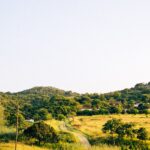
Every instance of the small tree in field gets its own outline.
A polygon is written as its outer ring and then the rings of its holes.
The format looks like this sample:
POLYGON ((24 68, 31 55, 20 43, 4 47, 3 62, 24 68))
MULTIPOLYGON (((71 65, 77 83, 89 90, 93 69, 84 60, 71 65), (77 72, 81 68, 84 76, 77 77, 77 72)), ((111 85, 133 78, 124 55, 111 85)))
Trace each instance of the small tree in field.
POLYGON ((141 140, 147 140, 148 138, 148 134, 145 128, 140 128, 139 130, 138 128, 137 134, 137 138, 141 140))
POLYGON ((108 132, 109 133, 112 135, 113 140, 113 144, 115 144, 114 135, 115 132, 116 134, 116 131, 119 127, 121 124, 121 120, 119 119, 111 119, 113 120, 109 120, 104 124, 102 129, 104 133, 108 132))
POLYGON ((51 127, 43 122, 39 122, 32 125, 32 126, 28 128, 24 131, 24 135, 30 138, 35 138, 38 142, 40 146, 41 144, 42 141, 44 145, 46 143, 49 142, 57 142, 58 138, 57 137, 56 130, 55 132, 54 128, 51 127))
POLYGON ((108 132, 109 133, 113 136, 114 132, 115 134, 117 129, 120 125, 121 124, 121 120, 119 119, 111 119, 113 120, 109 120, 104 124, 102 129, 104 133, 108 132))
POLYGON ((133 127, 134 127, 134 124, 132 123, 123 123, 116 129, 116 133, 117 133, 119 138, 123 138, 124 136, 129 137, 132 139, 135 135, 133 127))

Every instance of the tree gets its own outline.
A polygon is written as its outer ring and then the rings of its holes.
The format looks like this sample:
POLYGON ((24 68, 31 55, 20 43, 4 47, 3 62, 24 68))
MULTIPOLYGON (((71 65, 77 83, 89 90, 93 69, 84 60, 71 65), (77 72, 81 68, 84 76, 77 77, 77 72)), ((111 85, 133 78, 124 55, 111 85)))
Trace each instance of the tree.
POLYGON ((62 114, 58 114, 57 119, 60 120, 65 120, 66 117, 62 114))
POLYGON ((7 125, 10 126, 16 126, 16 119, 18 123, 18 131, 20 131, 24 129, 27 125, 27 122, 26 124, 24 116, 20 113, 16 114, 11 114, 8 116, 7 117, 7 125))
POLYGON ((123 138, 125 136, 133 138, 134 136, 134 128, 133 130, 134 124, 132 123, 121 123, 119 127, 116 129, 116 133, 117 133, 119 138, 123 138))
POLYGON ((92 107, 98 109, 100 105, 100 100, 98 99, 94 99, 92 102, 92 107))
POLYGON ((30 138, 35 138, 38 142, 40 146, 41 142, 45 143, 44 144, 48 142, 57 142, 58 138, 57 134, 53 127, 51 127, 43 122, 39 122, 32 125, 32 126, 28 128, 24 131, 24 135, 30 138))
POLYGON ((102 130, 105 134, 107 132, 111 134, 112 136, 113 144, 115 144, 114 136, 114 132, 115 134, 117 129, 121 124, 121 120, 119 119, 111 119, 113 120, 108 120, 103 126, 102 130))
POLYGON ((72 98, 67 98, 60 96, 54 96, 50 98, 49 103, 48 109, 51 113, 54 118, 58 118, 59 113, 60 114, 63 114, 65 116, 69 116, 72 112, 76 112, 77 110, 77 102, 72 98))
POLYGON ((139 112, 140 111, 136 108, 132 108, 128 110, 127 109, 127 113, 132 114, 138 114, 139 112))
POLYGON ((113 120, 109 120, 104 124, 102 129, 104 133, 108 132, 108 133, 112 134, 113 137, 113 135, 116 131, 117 129, 121 124, 121 120, 119 119, 111 119, 113 120))
POLYGON ((99 97, 100 101, 105 101, 106 99, 104 95, 105 94, 101 94, 99 97))
POLYGON ((52 118, 51 114, 49 113, 47 109, 43 108, 40 109, 36 112, 38 113, 34 115, 34 119, 37 120, 48 120, 52 118))
POLYGON ((117 113, 117 114, 122 112, 122 108, 119 104, 119 106, 113 106, 109 107, 109 111, 111 114, 116 113, 117 113))
POLYGON ((77 101, 82 104, 90 104, 92 100, 91 99, 86 93, 85 95, 81 95, 81 96, 77 98, 77 101))
POLYGON ((140 128, 139 130, 138 128, 137 134, 137 138, 141 140, 147 140, 148 138, 148 133, 145 128, 140 128))
POLYGON ((16 135, 15 146, 15 150, 17 150, 17 146, 18 140, 19 130, 21 130, 23 126, 23 125, 25 122, 25 120, 23 116, 20 112, 21 101, 17 95, 16 97, 12 97, 12 98, 9 102, 8 104, 7 102, 7 107, 5 109, 6 118, 8 125, 11 125, 16 127, 16 135))

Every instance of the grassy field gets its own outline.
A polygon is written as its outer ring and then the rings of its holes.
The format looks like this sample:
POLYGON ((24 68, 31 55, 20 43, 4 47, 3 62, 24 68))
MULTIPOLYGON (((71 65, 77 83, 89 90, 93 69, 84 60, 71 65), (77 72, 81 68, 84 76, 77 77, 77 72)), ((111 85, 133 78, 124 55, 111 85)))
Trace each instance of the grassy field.
MULTIPOLYGON (((23 144, 19 143, 17 149, 18 150, 49 150, 45 148, 42 148, 34 146, 30 146, 23 144)), ((14 145, 15 147, 14 143, 0 143, 0 150, 14 150, 14 145)))
POLYGON ((45 123, 53 127, 56 131, 60 131, 60 127, 63 123, 63 121, 59 121, 54 119, 50 119, 52 120, 45 121, 45 123))
MULTIPOLYGON (((76 130, 71 131, 65 126, 63 121, 58 121, 53 119, 45 122, 55 128, 55 130, 59 131, 66 130, 69 132, 73 132, 78 133, 78 131, 81 131, 81 135, 83 133, 90 136, 95 137, 101 136, 106 136, 106 134, 102 133, 101 128, 102 130, 102 127, 106 122, 107 121, 113 118, 123 119, 121 120, 124 122, 134 122, 137 128, 141 127, 145 127, 147 130, 150 137, 150 114, 149 116, 143 115, 129 115, 125 114, 127 115, 106 115, 88 116, 83 116, 75 117, 71 124, 76 130)), ((45 148, 35 147, 37 146, 31 146, 19 143, 18 148, 18 150, 49 150, 45 148)), ((89 149, 92 150, 119 150, 119 148, 117 147, 113 147, 106 145, 101 145, 99 146, 93 146, 89 149)), ((14 142, 9 142, 11 143, 0 143, 0 150, 13 150, 14 148, 14 142)), ((9 133, 14 132, 14 129, 8 128, 4 126, 5 125, 1 123, 0 126, 1 126, 0 131, 2 133, 9 133)), ((72 150, 78 149, 79 150, 84 150, 83 145, 81 145, 78 143, 75 144, 71 146, 72 150)))
POLYGON ((87 135, 95 137, 100 136, 105 136, 104 132, 103 134, 102 131, 102 126, 109 120, 113 118, 123 119, 121 120, 124 122, 131 122, 135 123, 136 127, 135 125, 136 128, 143 127, 145 127, 150 135, 150 114, 149 116, 143 115, 145 114, 137 115, 131 115, 125 114, 127 115, 104 115, 88 116, 83 116, 75 117, 74 121, 72 121, 72 123, 73 127, 79 130, 87 135))
MULTIPOLYGON (((18 150, 53 150, 51 149, 45 148, 33 146, 25 145, 26 144, 19 143, 17 149, 18 150)), ((117 147, 113 146, 114 147, 106 145, 102 145, 100 146, 93 146, 88 150, 121 150, 117 147)), ((0 143, 0 150, 14 150, 14 143, 0 143)), ((85 150, 84 148, 79 145, 73 145, 70 147, 68 147, 70 148, 65 150, 85 150)))

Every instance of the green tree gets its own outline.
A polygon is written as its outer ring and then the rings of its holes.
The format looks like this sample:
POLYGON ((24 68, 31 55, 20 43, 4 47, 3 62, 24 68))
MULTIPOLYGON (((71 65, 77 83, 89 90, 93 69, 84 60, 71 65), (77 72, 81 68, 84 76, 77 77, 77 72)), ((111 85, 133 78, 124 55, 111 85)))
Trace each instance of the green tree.
POLYGON ((107 132, 110 133, 113 137, 114 132, 115 134, 117 129, 121 124, 121 120, 119 119, 111 119, 113 120, 108 120, 103 126, 102 130, 105 134, 107 132))
POLYGON ((37 114, 35 114, 34 118, 35 116, 35 120, 48 120, 52 118, 51 114, 49 113, 47 109, 43 108, 39 109, 37 112, 37 114))
POLYGON ((19 131, 23 128, 25 124, 25 120, 23 116, 20 111, 21 104, 22 102, 18 96, 14 97, 14 95, 9 102, 9 104, 7 101, 7 104, 5 108, 5 113, 8 126, 9 125, 15 126, 16 128, 16 135, 15 146, 15 150, 17 150, 17 146, 18 140, 19 131))
POLYGON ((66 117, 62 114, 58 114, 57 119, 60 120, 65 120, 66 117))
POLYGON ((127 113, 132 114, 138 114, 139 112, 140 111, 136 108, 129 108, 131 109, 127 110, 127 113))
POLYGON ((116 113, 117 113, 117 114, 122 112, 122 106, 120 105, 116 106, 111 106, 109 107, 109 111, 111 114, 116 113))
POLYGON ((100 100, 98 99, 94 99, 92 102, 92 107, 98 109, 100 106, 100 100))
POLYGON ((114 135, 115 132, 116 134, 116 131, 121 124, 121 120, 119 119, 111 119, 113 120, 108 120, 103 126, 102 130, 105 134, 107 132, 111 134, 112 138, 113 144, 115 144, 114 135))
POLYGON ((119 138, 123 138, 124 136, 131 137, 131 139, 134 137, 135 133, 134 132, 134 128, 133 130, 134 124, 132 123, 121 123, 119 127, 116 129, 116 133, 117 133, 119 138))
POLYGON ((137 134, 137 138, 141 140, 147 140, 148 138, 148 133, 145 128, 140 128, 139 130, 138 128, 137 134))
POLYGON ((44 144, 48 142, 57 142, 58 138, 57 134, 53 127, 51 127, 43 122, 39 122, 32 125, 32 126, 28 128, 24 131, 24 135, 30 138, 35 138, 38 142, 40 146, 42 141, 43 143, 44 144))
MULTIPOLYGON (((18 113, 18 130, 20 131, 26 128, 27 124, 24 117, 21 113, 18 113)), ((10 126, 16 126, 17 114, 9 114, 9 116, 7 116, 7 125, 10 126)))

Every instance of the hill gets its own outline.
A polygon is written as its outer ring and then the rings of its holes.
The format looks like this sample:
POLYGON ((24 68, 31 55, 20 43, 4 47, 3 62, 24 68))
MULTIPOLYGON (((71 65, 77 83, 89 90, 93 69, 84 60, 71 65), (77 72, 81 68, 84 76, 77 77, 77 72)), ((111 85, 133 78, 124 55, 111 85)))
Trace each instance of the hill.
POLYGON ((34 94, 43 95, 51 96, 55 95, 68 96, 76 96, 80 94, 71 91, 67 91, 63 90, 53 87, 50 86, 46 87, 38 86, 40 87, 34 87, 30 89, 28 89, 14 94, 23 95, 36 95, 34 94))
MULTIPOLYGON (((55 128, 61 131, 61 130, 67 132, 67 137, 71 134, 75 135, 78 138, 80 145, 85 145, 87 148, 88 146, 87 136, 91 142, 94 136, 99 143, 99 137, 101 140, 102 131, 100 131, 104 123, 110 119, 115 118, 122 118, 124 122, 131 123, 129 122, 137 123, 138 126, 141 127, 145 126, 149 133, 150 133, 148 121, 149 121, 150 97, 150 82, 145 84, 141 83, 137 84, 132 88, 101 94, 94 93, 92 94, 87 93, 83 94, 80 94, 51 87, 35 87, 30 89, 15 93, 0 93, 0 106, 1 114, 0 112, 1 124, 1 129, 0 140, 4 141, 6 137, 6 139, 10 141, 14 140, 16 120, 16 116, 18 111, 19 123, 19 131, 21 132, 29 126, 35 122, 44 121, 53 126, 53 122, 55 128), (64 123, 64 120, 68 122, 64 123), (54 122, 51 120, 55 120, 54 122), (128 115, 133 114, 135 115, 128 115)), ((101 142, 104 140, 102 139, 100 144, 106 144, 101 142)), ((108 134, 103 134, 105 139, 105 137, 108 134)))
POLYGON ((110 114, 119 114, 127 113, 131 114, 144 113, 149 113, 150 105, 150 82, 145 84, 143 83, 136 84, 133 88, 116 91, 108 93, 100 94, 95 93, 91 94, 85 93, 87 94, 79 94, 71 91, 67 91, 52 87, 36 87, 19 92, 15 93, 0 93, 0 101, 5 104, 5 108, 9 107, 10 101, 19 101, 21 111, 25 118, 32 118, 36 120, 40 119, 45 118, 50 115, 53 117, 58 119, 61 115, 61 118, 67 117, 73 114, 76 115, 87 115, 110 114), (44 113, 44 117, 40 115, 44 113))

